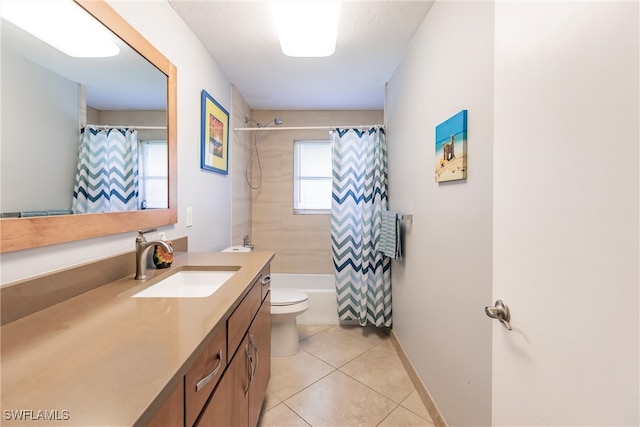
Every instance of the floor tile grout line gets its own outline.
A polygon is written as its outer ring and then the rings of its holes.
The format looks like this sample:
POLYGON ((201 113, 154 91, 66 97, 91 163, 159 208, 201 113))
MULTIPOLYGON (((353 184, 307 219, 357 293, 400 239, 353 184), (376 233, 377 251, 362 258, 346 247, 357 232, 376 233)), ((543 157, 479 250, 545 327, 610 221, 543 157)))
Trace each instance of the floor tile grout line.
POLYGON ((337 370, 361 356, 365 353, 371 349, 369 349, 365 350, 361 353, 355 356, 351 359, 343 363, 339 366, 337 367, 308 350, 302 349, 300 350, 304 351, 311 355, 322 362, 328 365, 337 370))
POLYGON ((278 396, 275 396, 280 400, 283 404, 286 400, 290 399, 308 388, 315 384, 319 381, 325 378, 329 375, 333 373, 339 369, 337 368, 336 368, 330 364, 311 353, 305 350, 298 350, 304 352, 315 358, 331 368, 333 370, 329 372, 318 379, 314 381, 310 384, 304 387, 285 399, 283 399, 278 396))
POLYGON ((299 394, 323 379, 337 371, 337 369, 335 369, 325 375, 324 375, 320 378, 316 380, 312 383, 304 387, 287 398, 283 400, 280 401, 284 402, 290 399, 299 394))
MULTIPOLYGON (((418 417, 426 421, 431 424, 435 425, 432 420, 424 418, 424 417, 408 407, 403 405, 403 401, 404 403, 414 392, 417 393, 417 391, 414 386, 414 390, 398 405, 400 406, 418 417)), ((429 414, 428 410, 423 406, 425 405, 421 403, 427 413, 428 414, 429 414)))
MULTIPOLYGON (((322 359, 318 356, 307 350, 302 350, 319 360, 335 369, 334 371, 317 380, 313 383, 308 386, 310 386, 316 383, 337 370, 359 383, 371 390, 391 401, 399 405, 408 398, 415 389, 412 383, 413 390, 399 402, 396 401, 388 397, 352 376, 346 372, 342 370, 346 365, 353 362, 357 359, 363 356, 372 350, 377 347, 382 346, 383 343, 378 343, 344 363, 341 366, 337 367, 322 359)), ((397 352, 394 347, 393 351, 397 357, 397 352)), ((407 408, 404 408, 418 416, 415 412, 411 411, 407 408)), ((402 368, 406 373, 406 369, 402 368)), ((329 330, 328 328, 323 331, 329 330)))
POLYGON ((395 404, 400 405, 402 401, 406 400, 411 394, 414 390, 415 392, 415 386, 413 389, 408 395, 403 398, 401 402, 398 402, 397 402, 393 399, 383 394, 379 391, 373 388, 365 383, 345 372, 340 369, 337 369, 338 371, 364 386, 382 396, 388 400, 389 400, 395 404))
POLYGON ((379 427, 386 419, 390 417, 392 413, 398 409, 400 407, 408 411, 419 418, 424 421, 430 426, 436 427, 435 426, 432 422, 431 422, 405 407, 401 405, 399 405, 395 408, 388 414, 377 424, 376 423, 376 427, 379 427))
POLYGON ((387 418, 389 418, 394 411, 397 410, 398 407, 396 407, 390 412, 381 420, 376 424, 376 427, 380 426, 387 418))
MULTIPOLYGON (((341 366, 341 367, 336 369, 364 386, 377 393, 401 407, 422 419, 428 422, 430 421, 426 419, 419 414, 407 407, 402 404, 404 402, 410 397, 413 392, 417 392, 416 387, 412 385, 412 391, 406 396, 402 398, 400 402, 397 402, 393 399, 385 395, 373 388, 367 384, 354 377, 348 373, 342 370, 343 367, 361 357, 365 354, 381 344, 378 344, 359 356, 341 366)), ((403 366, 402 368, 406 374, 406 370, 403 366)), ((396 352, 394 348, 394 352, 397 356, 397 350, 396 352)), ((396 407, 394 410, 398 408, 396 407)))
POLYGON ((288 405, 287 405, 285 401, 283 401, 282 404, 283 404, 291 411, 308 425, 312 427, 313 427, 313 424, 311 423, 300 414, 293 409, 293 408, 288 405))
MULTIPOLYGON (((309 335, 299 340, 299 342, 301 342, 307 339, 324 332, 331 328, 332 326, 333 325, 328 325, 328 327, 326 328, 309 335)), ((298 329, 298 334, 300 334, 299 330, 298 329)))
POLYGON ((407 407, 402 404, 410 397, 412 393, 417 392, 414 386, 412 384, 413 390, 399 402, 397 402, 391 398, 383 394, 382 393, 345 372, 340 369, 335 370, 339 371, 350 378, 364 386, 380 395, 390 401, 397 405, 396 406, 395 411, 399 406, 406 410, 410 412, 420 418, 428 422, 430 421, 424 417, 407 407))
MULTIPOLYGON (((308 425, 314 426, 286 403, 287 401, 311 387, 337 371, 391 402, 395 406, 375 425, 379 425, 385 420, 395 411, 400 407, 414 415, 429 425, 433 425, 433 422, 428 420, 404 405, 403 404, 411 395, 415 390, 415 386, 410 393, 398 402, 390 398, 342 370, 348 364, 363 356, 367 353, 378 347, 387 347, 386 342, 389 338, 387 336, 373 335, 380 341, 376 343, 371 343, 369 339, 346 330, 339 325, 330 325, 328 327, 311 334, 300 340, 300 343, 310 338, 326 332, 333 329, 350 337, 373 345, 339 366, 335 366, 308 350, 300 349, 313 357, 331 368, 331 371, 304 387, 285 399, 279 399, 281 397, 274 395, 280 401, 265 413, 270 411, 275 408, 281 403, 308 425)), ((393 348, 395 355, 398 355, 397 349, 393 348)))
MULTIPOLYGON (((398 404, 392 400, 383 395, 367 386, 361 383, 360 383, 379 395, 385 398, 395 404, 395 408, 394 406, 376 425, 377 426, 378 425, 400 406, 400 404, 398 404)), ((313 427, 313 423, 312 425, 307 419, 303 418, 301 414, 298 413, 285 402, 287 401, 282 401, 282 403, 286 406, 306 423, 313 427)), ((305 390, 304 389, 290 397, 292 398, 299 393, 300 393, 305 390)), ((336 369, 333 373, 340 370, 336 369)), ((307 387, 305 387, 305 389, 311 386, 311 385, 307 387)), ((328 427, 332 427, 330 426, 325 426, 328 427)))
MULTIPOLYGON (((395 405, 385 417, 379 422, 381 422, 400 406, 401 404, 384 395, 378 391, 363 383, 345 372, 341 371, 340 368, 334 368, 333 370, 302 389, 295 393, 291 396, 281 401, 298 416, 302 419, 309 425, 309 421, 305 419, 285 402, 290 399, 301 393, 310 387, 311 387, 323 379, 337 371, 358 383, 380 396, 387 400, 391 402, 395 405)), ((308 353, 319 360, 327 364, 333 368, 334 367, 311 353, 307 352, 308 353)), ((370 350, 368 350, 351 360, 353 361, 362 355, 370 350)), ((408 394, 403 400, 407 398, 411 393, 408 394)), ((419 418, 423 419, 422 417, 419 418)))
MULTIPOLYGON (((310 387, 311 387, 323 379, 337 371, 362 385, 368 389, 388 400, 396 406, 379 422, 381 422, 400 406, 400 403, 398 403, 384 395, 367 385, 363 383, 337 368, 310 352, 305 350, 299 350, 305 352, 320 361, 333 368, 333 370, 310 384, 306 386, 284 400, 277 396, 279 400, 306 423, 312 426, 309 421, 304 418, 285 402, 290 399, 301 393, 310 387)), ((342 365, 343 366, 361 356, 370 350, 369 349, 342 365)), ((268 412, 279 405, 275 405, 274 407, 270 408, 268 412)))
POLYGON ((395 411, 399 406, 406 410, 410 412, 420 418, 430 423, 430 421, 414 411, 407 407, 402 404, 410 397, 413 392, 418 392, 412 384, 412 391, 399 402, 398 402, 376 390, 370 386, 364 383, 358 379, 339 369, 336 370, 339 371, 350 378, 371 390, 385 398, 390 401, 397 405, 396 406, 395 411))

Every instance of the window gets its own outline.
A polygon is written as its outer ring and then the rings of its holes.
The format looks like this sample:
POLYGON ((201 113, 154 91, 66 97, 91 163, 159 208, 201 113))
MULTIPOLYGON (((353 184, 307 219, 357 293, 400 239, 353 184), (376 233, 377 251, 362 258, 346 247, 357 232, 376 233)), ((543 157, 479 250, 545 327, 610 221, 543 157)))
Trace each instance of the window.
POLYGON ((142 141, 139 146, 139 209, 166 209, 168 206, 168 149, 166 141, 158 140, 151 140, 147 141, 142 141))
POLYGON ((332 147, 330 141, 294 141, 294 213, 301 214, 329 214, 331 209, 332 185, 332 147))

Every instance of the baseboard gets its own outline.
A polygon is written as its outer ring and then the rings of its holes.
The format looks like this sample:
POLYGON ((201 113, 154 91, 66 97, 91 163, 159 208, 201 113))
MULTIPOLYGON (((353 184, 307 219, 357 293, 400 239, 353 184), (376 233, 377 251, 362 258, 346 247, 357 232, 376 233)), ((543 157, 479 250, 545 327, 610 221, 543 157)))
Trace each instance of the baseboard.
POLYGON ((429 392, 409 360, 404 349, 398 340, 393 330, 391 330, 391 341, 407 372, 417 392, 430 415, 436 427, 448 427, 446 422, 429 392))

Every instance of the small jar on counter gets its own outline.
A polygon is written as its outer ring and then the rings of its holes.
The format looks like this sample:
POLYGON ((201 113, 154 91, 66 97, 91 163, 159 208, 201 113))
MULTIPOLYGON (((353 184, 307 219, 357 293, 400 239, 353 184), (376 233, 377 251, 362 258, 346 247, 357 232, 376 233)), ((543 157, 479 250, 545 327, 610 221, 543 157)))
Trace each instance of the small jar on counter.
MULTIPOLYGON (((153 256, 153 262, 156 268, 161 269, 170 267, 172 263, 174 258, 173 253, 167 253, 163 247, 159 245, 155 245, 153 256)), ((168 245, 172 246, 172 242, 166 240, 166 234, 163 232, 159 232, 159 240, 167 242, 168 245)))

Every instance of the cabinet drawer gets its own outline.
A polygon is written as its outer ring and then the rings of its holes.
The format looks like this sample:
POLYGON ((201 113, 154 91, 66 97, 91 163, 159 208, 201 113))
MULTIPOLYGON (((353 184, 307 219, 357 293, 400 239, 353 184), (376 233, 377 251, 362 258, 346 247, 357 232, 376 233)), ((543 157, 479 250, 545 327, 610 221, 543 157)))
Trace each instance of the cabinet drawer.
POLYGON ((270 275, 270 265, 268 265, 261 271, 259 281, 262 289, 261 294, 261 299, 264 300, 266 296, 270 289, 271 278, 270 275))
POLYGON ((261 287, 260 278, 252 286, 250 291, 244 298, 240 304, 231 315, 227 321, 228 341, 228 353, 232 356, 242 340, 261 304, 261 287))
POLYGON ((185 425, 189 427, 193 425, 200 412, 223 373, 227 365, 226 329, 222 326, 207 347, 203 350, 185 376, 185 425))

